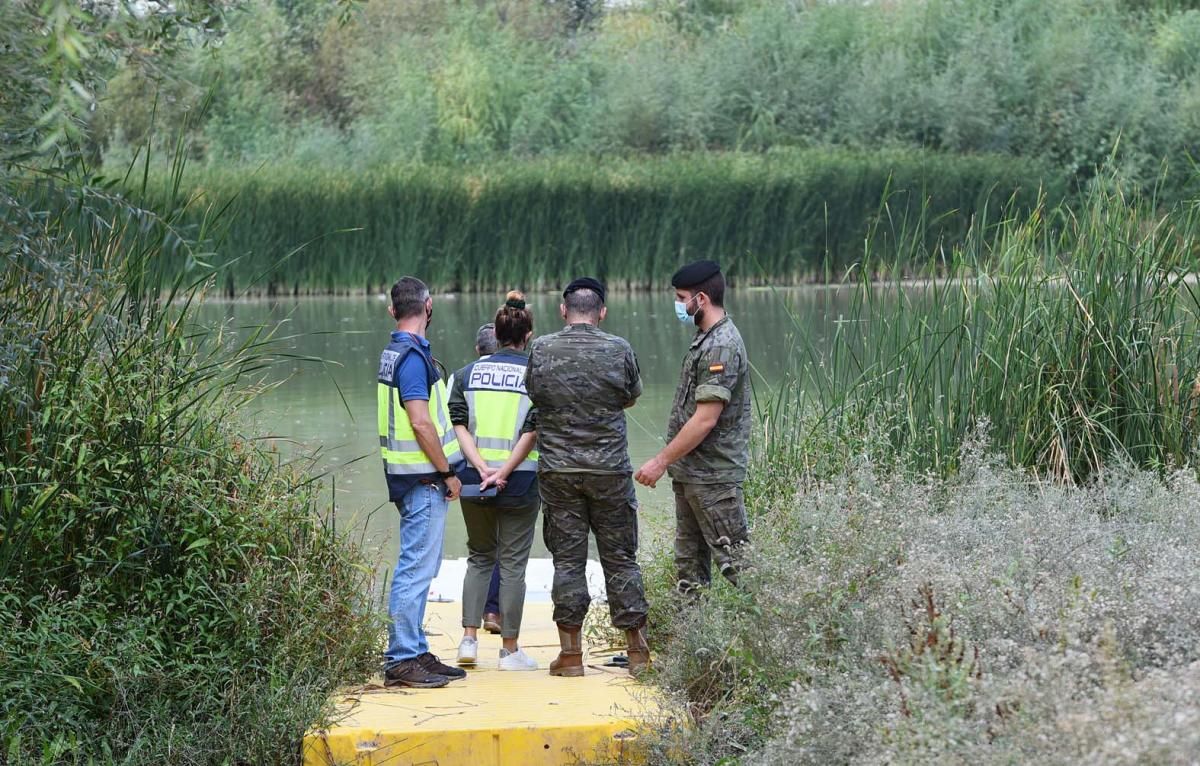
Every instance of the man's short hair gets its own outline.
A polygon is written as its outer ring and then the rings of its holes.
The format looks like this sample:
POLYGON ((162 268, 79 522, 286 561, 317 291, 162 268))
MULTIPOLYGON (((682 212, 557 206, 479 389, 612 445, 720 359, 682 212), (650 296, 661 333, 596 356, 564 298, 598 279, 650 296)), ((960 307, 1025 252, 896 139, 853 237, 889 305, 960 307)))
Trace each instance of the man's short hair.
POLYGON ((426 301, 430 296, 429 288, 420 279, 410 276, 404 276, 392 286, 390 295, 395 319, 401 320, 424 315, 426 301))
POLYGON ((567 293, 563 299, 567 315, 581 316, 598 320, 602 309, 604 305, 604 301, 598 293, 589 288, 580 288, 567 293))
POLYGON ((717 307, 724 307, 723 301, 726 284, 724 275, 720 272, 691 287, 683 288, 689 291, 694 295, 701 292, 705 293, 709 298, 712 304, 717 307))
POLYGON ((498 349, 498 341, 496 335, 494 323, 486 323, 478 328, 476 342, 476 348, 479 355, 484 356, 494 354, 498 349))

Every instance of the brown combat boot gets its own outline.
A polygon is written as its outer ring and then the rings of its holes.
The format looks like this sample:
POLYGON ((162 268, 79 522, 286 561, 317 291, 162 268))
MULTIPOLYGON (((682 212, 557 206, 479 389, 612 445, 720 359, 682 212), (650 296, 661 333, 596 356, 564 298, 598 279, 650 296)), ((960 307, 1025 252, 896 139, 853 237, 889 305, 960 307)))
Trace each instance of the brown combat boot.
POLYGON ((549 674, 553 676, 574 677, 584 676, 584 668, 582 656, 581 631, 582 626, 560 625, 558 629, 561 648, 558 657, 549 664, 549 674))
POLYGON ((650 667, 650 652, 644 636, 643 629, 640 627, 625 631, 627 644, 628 670, 631 676, 639 676, 650 667))

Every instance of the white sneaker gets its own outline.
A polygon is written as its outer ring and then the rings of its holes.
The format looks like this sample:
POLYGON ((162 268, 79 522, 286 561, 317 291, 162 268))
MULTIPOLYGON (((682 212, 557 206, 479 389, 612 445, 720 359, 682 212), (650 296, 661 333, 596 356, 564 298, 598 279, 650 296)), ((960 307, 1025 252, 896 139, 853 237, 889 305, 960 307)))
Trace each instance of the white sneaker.
POLYGON ((506 671, 531 671, 539 669, 537 661, 528 655, 520 648, 515 652, 509 652, 502 648, 499 655, 499 670, 506 671))
POLYGON ((464 637, 461 641, 458 648, 457 661, 457 665, 475 665, 477 660, 478 648, 478 642, 476 638, 464 637))

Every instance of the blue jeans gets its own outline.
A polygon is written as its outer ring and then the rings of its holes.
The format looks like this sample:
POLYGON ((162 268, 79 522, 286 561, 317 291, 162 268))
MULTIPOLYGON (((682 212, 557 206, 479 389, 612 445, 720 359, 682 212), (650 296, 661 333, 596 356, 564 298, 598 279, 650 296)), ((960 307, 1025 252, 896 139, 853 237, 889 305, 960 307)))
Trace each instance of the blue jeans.
POLYGON ((445 497, 443 484, 416 485, 396 505, 401 515, 399 557, 393 574, 389 600, 389 645, 384 657, 385 670, 403 661, 412 659, 430 650, 423 626, 430 584, 440 567, 446 518, 449 503, 445 497))

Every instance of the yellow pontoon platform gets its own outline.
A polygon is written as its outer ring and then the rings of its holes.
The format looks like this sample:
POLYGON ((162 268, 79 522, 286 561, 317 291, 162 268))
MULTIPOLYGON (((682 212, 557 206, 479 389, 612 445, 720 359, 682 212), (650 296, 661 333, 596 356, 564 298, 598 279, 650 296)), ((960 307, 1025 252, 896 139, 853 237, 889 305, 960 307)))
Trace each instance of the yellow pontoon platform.
MULTIPOLYGON (((304 741, 304 766, 514 766, 588 763, 627 763, 637 760, 637 732, 651 721, 658 709, 651 691, 628 676, 626 670, 602 666, 612 654, 585 650, 586 675, 581 678, 549 677, 546 666, 557 655, 558 641, 549 604, 533 603, 525 605, 521 646, 540 663, 540 670, 525 672, 498 671, 500 637, 479 631, 479 662, 465 678, 440 689, 383 688, 382 677, 362 688, 343 691, 333 727, 309 732, 304 741)), ((426 625, 432 651, 449 664, 454 664, 460 632, 460 603, 428 603, 426 625)))

